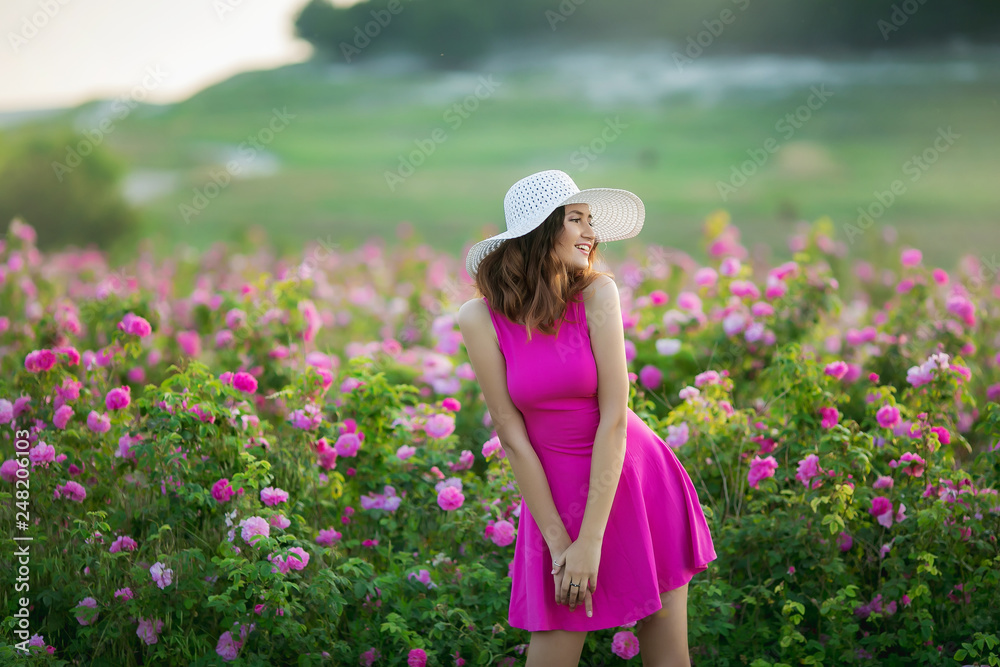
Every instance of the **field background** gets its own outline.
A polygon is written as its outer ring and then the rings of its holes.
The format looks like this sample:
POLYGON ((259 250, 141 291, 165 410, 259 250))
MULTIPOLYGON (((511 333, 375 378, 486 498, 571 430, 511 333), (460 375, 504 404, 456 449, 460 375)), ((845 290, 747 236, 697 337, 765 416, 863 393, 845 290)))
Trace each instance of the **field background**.
MULTIPOLYGON (((140 211, 141 227, 134 238, 122 239, 115 251, 122 254, 146 238, 161 255, 185 246, 204 249, 216 241, 260 242, 248 229, 259 228, 281 250, 293 251, 317 237, 349 250, 372 237, 391 241, 400 223, 411 222, 418 237, 457 255, 478 239, 504 229, 502 197, 512 182, 536 170, 556 168, 569 172, 581 187, 623 187, 640 195, 647 206, 646 226, 637 240, 603 246, 612 260, 646 244, 662 244, 698 254, 700 221, 713 210, 727 208, 748 246, 763 245, 782 257, 790 254, 784 242, 796 222, 830 215, 839 241, 849 242, 843 228, 896 179, 902 177, 908 188, 877 222, 876 229, 889 225, 924 251, 927 262, 951 266, 964 251, 989 256, 1000 244, 997 182, 1000 166, 1000 51, 989 48, 879 54, 834 58, 780 56, 702 57, 678 67, 670 50, 661 46, 637 53, 605 49, 555 55, 529 52, 486 59, 476 71, 419 70, 404 58, 385 57, 351 65, 303 63, 272 70, 242 73, 174 105, 142 105, 114 125, 104 144, 129 165, 123 192, 140 211), (296 116, 254 159, 242 162, 242 173, 187 224, 179 211, 226 161, 238 157, 237 146, 267 125, 276 107, 296 116), (725 202, 716 187, 771 136, 781 148, 725 202), (932 146, 939 128, 951 127, 960 138, 914 183, 903 172, 903 163, 932 146), (390 190, 385 176, 438 127, 447 136, 405 182, 390 190), (833 94, 787 141, 775 125, 807 100, 812 86, 822 86, 833 94), (618 118, 626 127, 585 170, 571 156, 600 135, 608 118, 618 118), (448 109, 474 93, 483 76, 500 83, 456 129, 444 117, 448 109)), ((109 100, 7 126, 4 144, 66 125, 81 133, 112 114, 109 100)), ((847 248, 855 258, 872 253, 880 235, 867 233, 847 248)))

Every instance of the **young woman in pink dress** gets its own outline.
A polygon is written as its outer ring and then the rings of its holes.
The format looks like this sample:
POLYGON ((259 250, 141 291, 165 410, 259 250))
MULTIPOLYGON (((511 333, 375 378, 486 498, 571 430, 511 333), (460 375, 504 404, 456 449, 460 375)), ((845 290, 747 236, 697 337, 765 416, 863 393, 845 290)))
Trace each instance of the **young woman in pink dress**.
POLYGON ((527 654, 527 667, 578 665, 587 631, 621 627, 635 621, 643 665, 689 665, 686 610, 688 581, 717 556, 694 485, 672 449, 628 407, 629 384, 618 288, 609 275, 592 269, 598 243, 635 237, 643 226, 644 206, 636 194, 606 187, 581 191, 566 173, 550 169, 522 179, 509 189, 504 201, 507 231, 473 245, 467 257, 467 269, 482 296, 464 303, 457 314, 463 339, 493 423, 522 495, 513 563, 509 625, 532 632, 527 654))

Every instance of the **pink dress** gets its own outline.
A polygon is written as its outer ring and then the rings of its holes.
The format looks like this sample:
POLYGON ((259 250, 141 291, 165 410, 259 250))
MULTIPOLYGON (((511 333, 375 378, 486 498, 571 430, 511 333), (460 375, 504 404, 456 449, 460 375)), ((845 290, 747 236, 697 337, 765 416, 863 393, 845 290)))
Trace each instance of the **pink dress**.
MULTIPOLYGON (((604 535, 593 603, 593 617, 588 618, 582 603, 572 612, 568 605, 556 604, 550 551, 525 502, 521 502, 513 563, 509 625, 529 631, 561 630, 590 631, 617 627, 645 617, 662 608, 660 594, 683 585, 716 558, 713 541, 693 483, 671 448, 629 408, 624 463, 604 535)), ((535 329, 528 343, 525 328, 489 308, 505 363, 509 396, 523 416, 528 436, 544 469, 556 507, 572 540, 578 537, 586 507, 594 441, 600 418, 597 369, 591 346, 582 296, 568 304, 567 314, 555 335, 546 335, 535 329)))

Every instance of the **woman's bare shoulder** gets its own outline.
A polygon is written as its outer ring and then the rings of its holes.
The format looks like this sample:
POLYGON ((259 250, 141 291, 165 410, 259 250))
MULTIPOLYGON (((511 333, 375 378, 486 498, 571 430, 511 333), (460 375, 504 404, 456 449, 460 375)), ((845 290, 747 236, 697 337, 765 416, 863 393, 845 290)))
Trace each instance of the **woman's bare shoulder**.
POLYGON ((462 304, 458 310, 457 319, 460 328, 465 335, 471 334, 476 337, 491 338, 496 342, 496 334, 490 316, 488 306, 482 297, 469 300, 462 304))
POLYGON ((457 320, 460 328, 483 330, 490 321, 490 317, 488 307, 485 301, 481 297, 468 300, 460 306, 457 315, 457 320))
POLYGON ((595 325, 600 325, 607 321, 607 317, 602 317, 601 314, 611 312, 614 308, 613 302, 618 302, 617 286, 612 278, 605 273, 596 279, 581 292, 583 299, 584 310, 589 334, 594 335, 595 325))
POLYGON ((584 301, 590 301, 595 294, 603 287, 607 286, 614 283, 613 278, 606 274, 602 274, 589 285, 581 291, 584 301))
POLYGON ((488 308, 486 303, 481 296, 464 302, 459 308, 458 313, 460 317, 472 316, 474 318, 481 319, 488 316, 488 308))

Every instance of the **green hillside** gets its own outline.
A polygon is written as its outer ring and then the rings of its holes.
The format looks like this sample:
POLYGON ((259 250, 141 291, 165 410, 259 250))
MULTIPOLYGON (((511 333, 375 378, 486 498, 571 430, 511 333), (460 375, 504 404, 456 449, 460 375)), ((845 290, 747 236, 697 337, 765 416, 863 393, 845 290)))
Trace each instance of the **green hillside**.
MULTIPOLYGON (((106 142, 132 166, 134 174, 174 179, 174 189, 147 192, 142 204, 143 234, 165 253, 180 243, 203 248, 215 241, 240 238, 251 225, 260 225, 280 247, 294 247, 311 238, 332 239, 347 249, 373 236, 392 239, 399 222, 412 222, 419 236, 456 254, 490 230, 504 228, 502 197, 513 181, 538 169, 559 168, 570 173, 581 187, 623 187, 640 194, 647 206, 647 224, 636 243, 665 244, 696 252, 699 222, 714 209, 728 208, 749 246, 762 242, 784 253, 786 237, 796 221, 830 215, 842 241, 849 241, 843 229, 897 179, 906 187, 874 225, 892 225, 923 248, 929 261, 950 264, 961 252, 996 246, 998 222, 995 184, 1000 150, 1000 61, 988 56, 943 63, 936 57, 880 65, 869 61, 800 61, 793 67, 771 58, 718 64, 714 68, 677 68, 663 55, 637 69, 609 59, 555 60, 532 67, 498 67, 491 71, 455 73, 392 70, 391 65, 323 67, 311 64, 240 74, 177 105, 141 108, 118 122, 106 142), (740 183, 732 174, 744 163, 745 184, 721 198, 719 182, 740 183), (226 162, 257 177, 225 180, 226 162), (926 153, 935 163, 914 170, 912 158, 926 153), (954 140, 934 148, 938 133, 950 127, 954 140), (256 137, 263 152, 238 149, 256 137), (592 161, 580 149, 594 149, 592 161)), ((862 255, 879 237, 869 231, 848 248, 862 255)), ((613 256, 627 248, 627 242, 604 247, 613 256)))

